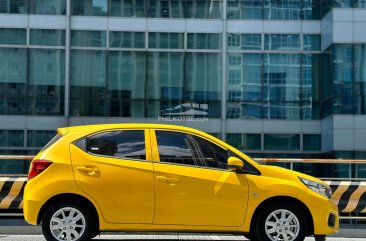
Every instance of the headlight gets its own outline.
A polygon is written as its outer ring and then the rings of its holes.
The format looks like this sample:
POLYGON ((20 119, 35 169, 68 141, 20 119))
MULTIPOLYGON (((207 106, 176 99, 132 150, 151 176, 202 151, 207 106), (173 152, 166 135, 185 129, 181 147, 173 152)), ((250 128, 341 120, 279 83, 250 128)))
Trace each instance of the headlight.
POLYGON ((299 177, 298 177, 300 181, 306 185, 307 187, 325 197, 329 199, 331 198, 332 192, 329 186, 324 185, 320 183, 316 182, 306 179, 299 177))

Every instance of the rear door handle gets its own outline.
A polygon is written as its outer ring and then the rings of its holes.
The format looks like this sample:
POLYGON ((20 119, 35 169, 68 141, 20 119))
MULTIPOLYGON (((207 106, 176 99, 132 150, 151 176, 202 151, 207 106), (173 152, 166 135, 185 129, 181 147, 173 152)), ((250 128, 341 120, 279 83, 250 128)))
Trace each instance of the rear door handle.
POLYGON ((100 173, 100 169, 96 168, 98 167, 88 166, 79 166, 81 167, 77 167, 77 170, 81 172, 85 173, 91 176, 96 175, 100 173))
POLYGON ((176 178, 170 178, 163 176, 157 176, 156 179, 157 180, 161 182, 167 183, 168 184, 172 184, 172 185, 176 184, 180 182, 180 180, 176 178))

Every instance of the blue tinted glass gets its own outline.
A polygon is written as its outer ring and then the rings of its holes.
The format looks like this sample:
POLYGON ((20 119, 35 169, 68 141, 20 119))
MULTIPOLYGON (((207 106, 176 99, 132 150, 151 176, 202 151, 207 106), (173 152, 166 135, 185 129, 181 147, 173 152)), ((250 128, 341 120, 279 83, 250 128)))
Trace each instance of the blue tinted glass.
POLYGON ((0 130, 0 140, 1 138, 0 146, 5 147, 23 147, 24 145, 24 131, 22 130, 0 130))
POLYGON ((66 0, 51 0, 53 1, 47 0, 34 0, 29 1, 30 5, 29 4, 30 14, 51 15, 65 15, 66 13, 66 0))
POLYGON ((359 45, 354 45, 354 59, 355 57, 354 66, 354 83, 355 87, 354 94, 357 95, 365 96, 366 94, 366 70, 365 72, 366 66, 366 44, 357 44, 359 45))
POLYGON ((37 29, 31 29, 30 32, 30 44, 33 45, 58 46, 65 46, 65 30, 61 30, 37 29))
POLYGON ((208 33, 188 33, 187 39, 188 43, 188 49, 220 49, 221 47, 221 43, 220 34, 208 33))
POLYGON ((26 43, 26 30, 24 29, 16 29, 4 28, 0 28, 0 44, 11 45, 25 45, 26 43))
POLYGON ((27 14, 28 12, 27 6, 28 2, 28 0, 1 0, 0 3, 0 13, 22 14, 27 14))
POLYGON ((106 33, 103 31, 92 31, 78 30, 74 30, 72 31, 71 32, 71 46, 90 47, 106 47, 106 33))
POLYGON ((110 41, 109 45, 110 47, 119 48, 145 48, 145 33, 141 32, 110 32, 110 37, 109 41, 110 41))
POLYGON ((296 134, 265 134, 264 137, 264 149, 267 150, 300 150, 300 135, 296 134))
POLYGON ((304 34, 303 37, 303 46, 304 50, 315 51, 320 51, 321 49, 321 35, 317 34, 304 34))
POLYGON ((148 8, 147 6, 148 12, 147 16, 149 17, 164 18, 184 18, 184 11, 185 1, 181 1, 169 0, 170 1, 164 0, 148 0, 150 1, 147 1, 148 8))
POLYGON ((303 150, 306 151, 321 151, 321 135, 317 134, 304 134, 303 137, 303 150))
POLYGON ((227 18, 230 19, 261 19, 263 18, 262 13, 262 5, 263 5, 262 1, 254 0, 228 0, 227 5, 227 18))
POLYGON ((296 34, 265 34, 265 40, 264 44, 265 50, 301 50, 300 37, 300 35, 296 34))
POLYGON ((192 0, 188 0, 186 1, 185 2, 185 17, 187 18, 191 18, 212 19, 216 19, 221 18, 222 1, 216 1, 204 0, 196 1, 198 0, 190 1, 192 0))
POLYGON ((299 20, 301 16, 301 0, 284 1, 272 0, 264 0, 264 19, 277 20, 299 20))
POLYGON ((261 34, 228 34, 228 49, 234 49, 253 50, 261 50, 261 44, 262 46, 261 38, 261 34))
POLYGON ((183 33, 156 33, 150 32, 149 35, 149 48, 157 48, 164 49, 168 48, 173 49, 182 49, 184 46, 184 37, 183 33))
POLYGON ((145 17, 145 5, 147 0, 110 0, 109 3, 109 14, 110 16, 131 17, 145 17))
POLYGON ((55 135, 56 134, 55 131, 36 130, 28 130, 27 133, 27 147, 42 147, 46 145, 55 135))
POLYGON ((93 16, 106 16, 107 14, 107 6, 108 0, 71 0, 71 9, 72 15, 93 16))

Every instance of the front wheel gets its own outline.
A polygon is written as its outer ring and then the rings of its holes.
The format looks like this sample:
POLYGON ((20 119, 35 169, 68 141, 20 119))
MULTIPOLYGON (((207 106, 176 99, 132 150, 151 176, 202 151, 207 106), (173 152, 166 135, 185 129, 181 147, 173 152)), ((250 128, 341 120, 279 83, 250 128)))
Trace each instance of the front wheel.
POLYGON ((260 212, 256 220, 255 232, 255 236, 261 241, 303 241, 305 238, 307 232, 305 216, 300 208, 290 203, 282 203, 273 205, 260 212))
POLYGON ((57 203, 49 208, 51 209, 46 212, 42 221, 42 230, 45 237, 47 241, 81 241, 88 240, 93 237, 93 235, 95 232, 95 226, 90 213, 87 208, 82 206, 75 203, 57 203))

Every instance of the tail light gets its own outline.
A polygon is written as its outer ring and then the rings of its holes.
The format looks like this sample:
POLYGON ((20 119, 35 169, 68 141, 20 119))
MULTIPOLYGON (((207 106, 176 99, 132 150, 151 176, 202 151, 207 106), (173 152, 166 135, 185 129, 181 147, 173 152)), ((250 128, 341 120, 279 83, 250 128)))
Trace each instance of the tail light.
POLYGON ((45 170, 46 169, 52 164, 52 162, 47 160, 35 160, 32 162, 32 166, 28 176, 28 180, 29 180, 35 177, 45 170))

